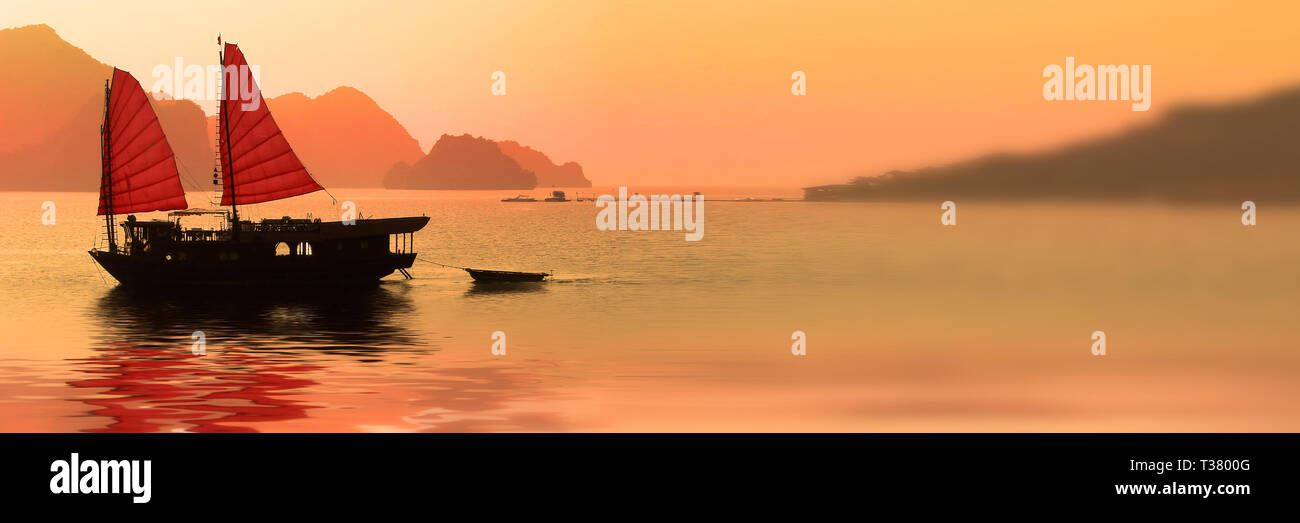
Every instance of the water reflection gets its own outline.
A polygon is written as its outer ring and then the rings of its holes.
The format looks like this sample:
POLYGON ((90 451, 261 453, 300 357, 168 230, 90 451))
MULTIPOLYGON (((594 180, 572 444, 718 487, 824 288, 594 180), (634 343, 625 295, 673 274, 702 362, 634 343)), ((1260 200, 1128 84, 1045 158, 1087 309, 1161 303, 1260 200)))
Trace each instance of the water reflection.
POLYGON ((538 293, 547 291, 546 286, 547 282, 480 282, 476 281, 471 283, 465 294, 467 297, 484 296, 507 294, 515 294, 538 293))
POLYGON ((315 366, 277 362, 270 358, 248 353, 222 353, 219 366, 198 360, 199 356, 176 350, 123 345, 101 350, 96 356, 76 362, 89 377, 67 383, 75 388, 108 388, 93 399, 82 400, 94 408, 89 414, 109 417, 113 421, 104 427, 89 429, 88 432, 148 432, 177 429, 199 432, 257 432, 252 423, 289 420, 306 417, 311 406, 292 399, 292 390, 316 383, 297 375, 319 368, 315 366))
POLYGON ((302 349, 364 357, 395 349, 419 349, 422 342, 405 326, 413 310, 408 287, 398 284, 360 288, 309 290, 287 289, 253 292, 243 289, 218 289, 213 292, 135 289, 115 287, 97 302, 92 314, 104 328, 101 339, 109 343, 128 343, 150 346, 160 343, 175 347, 177 340, 184 340, 187 347, 193 331, 203 331, 210 340, 218 339, 227 344, 260 348, 263 352, 302 349))
POLYGON ((412 307, 405 286, 378 286, 374 288, 309 292, 287 291, 254 294, 244 290, 219 290, 215 293, 140 291, 117 286, 93 305, 90 316, 100 327, 94 356, 72 362, 89 377, 68 382, 74 388, 107 388, 84 402, 95 408, 90 413, 114 420, 93 432, 137 432, 181 429, 202 432, 252 432, 257 424, 304 418, 314 406, 294 397, 306 397, 304 388, 319 384, 306 376, 322 368, 331 359, 348 358, 363 362, 379 361, 394 351, 427 352, 437 347, 421 346, 415 335, 403 326, 412 307), (196 330, 204 332, 207 354, 200 356, 192 352, 196 330))

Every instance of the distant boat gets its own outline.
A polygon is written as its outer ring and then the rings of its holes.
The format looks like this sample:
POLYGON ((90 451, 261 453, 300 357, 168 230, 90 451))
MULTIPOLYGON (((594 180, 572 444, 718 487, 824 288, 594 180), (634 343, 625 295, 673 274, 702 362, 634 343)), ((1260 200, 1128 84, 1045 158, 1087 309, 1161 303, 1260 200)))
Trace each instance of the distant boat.
POLYGON ((533 196, 521 194, 511 198, 507 198, 500 200, 503 202, 535 202, 537 201, 533 196))
POLYGON ((547 277, 552 273, 521 272, 511 271, 486 270, 480 269, 464 268, 473 278, 476 282, 537 282, 542 281, 547 277))
POLYGON ((247 73, 247 62, 237 45, 226 43, 222 49, 223 86, 232 96, 222 96, 218 117, 218 168, 214 169, 214 185, 220 176, 223 189, 221 205, 230 207, 228 212, 216 209, 188 209, 172 150, 146 94, 132 74, 115 68, 105 87, 105 106, 101 131, 102 172, 98 215, 105 216, 107 248, 88 251, 92 258, 124 286, 233 285, 313 285, 375 282, 396 270, 405 275, 414 262, 413 235, 430 221, 427 216, 323 222, 319 219, 267 219, 256 222, 239 220, 237 205, 268 202, 324 190, 308 173, 271 115, 252 76, 247 73), (219 228, 182 228, 182 218, 211 214, 225 219, 219 228), (114 225, 114 215, 170 210, 166 220, 139 220, 132 214, 123 221, 121 242, 114 225))
POLYGON ((552 196, 545 199, 544 202, 566 202, 571 200, 566 199, 566 195, 564 191, 555 190, 557 191, 552 191, 552 196))

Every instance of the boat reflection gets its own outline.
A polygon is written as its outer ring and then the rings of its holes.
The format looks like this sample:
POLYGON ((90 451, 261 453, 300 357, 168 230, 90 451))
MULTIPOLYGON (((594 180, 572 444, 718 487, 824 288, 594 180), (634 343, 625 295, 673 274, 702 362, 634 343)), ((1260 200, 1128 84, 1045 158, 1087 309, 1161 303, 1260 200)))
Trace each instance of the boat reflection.
POLYGON ((151 346, 160 342, 175 348, 179 339, 188 347, 194 331, 202 331, 210 341, 220 339, 223 344, 256 348, 263 352, 305 349, 335 354, 369 356, 391 350, 420 348, 420 340, 405 326, 412 309, 407 286, 396 284, 370 287, 314 290, 292 289, 252 292, 238 289, 224 290, 225 294, 115 287, 97 302, 94 313, 106 330, 101 338, 110 343, 129 343, 151 346))
POLYGON ((469 297, 497 295, 504 294, 522 294, 547 292, 546 282, 484 282, 474 281, 466 291, 465 295, 469 297))
POLYGON ((413 333, 401 326, 412 308, 404 287, 380 285, 372 288, 316 292, 295 291, 256 295, 234 289, 225 298, 211 294, 141 291, 120 287, 112 289, 92 307, 91 315, 102 327, 92 357, 73 361, 87 377, 68 382, 72 387, 106 389, 83 401, 94 408, 89 414, 109 417, 113 421, 91 432, 137 432, 179 430, 202 432, 256 432, 258 424, 306 417, 314 405, 294 398, 318 383, 308 377, 333 357, 379 362, 395 351, 429 352, 437 347, 421 346, 413 333), (204 355, 196 354, 197 332, 203 332, 204 355))

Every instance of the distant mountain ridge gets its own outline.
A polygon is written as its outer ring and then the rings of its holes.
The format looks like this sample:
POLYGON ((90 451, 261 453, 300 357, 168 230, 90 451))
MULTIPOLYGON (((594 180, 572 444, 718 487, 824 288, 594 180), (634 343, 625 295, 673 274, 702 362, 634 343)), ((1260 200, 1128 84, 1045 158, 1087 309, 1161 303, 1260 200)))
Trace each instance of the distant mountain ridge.
MULTIPOLYGON (((155 100, 151 102, 176 157, 183 187, 187 190, 212 190, 211 173, 215 163, 215 156, 205 124, 205 116, 199 105, 189 100, 155 100)), ((95 158, 98 163, 98 149, 95 149, 95 158)), ((94 188, 98 187, 97 179, 94 188)))
MULTIPOLYGON (((341 86, 313 98, 297 91, 265 99, 273 116, 296 153, 316 181, 327 187, 378 187, 383 185, 383 177, 395 163, 416 161, 424 155, 419 144, 394 117, 361 91, 348 86, 341 86)), ((208 123, 211 146, 215 148, 216 116, 209 116, 208 123)))
POLYGON ((41 143, 61 129, 81 111, 85 101, 97 94, 102 102, 105 81, 110 77, 111 67, 98 61, 82 50, 63 41, 50 26, 41 24, 0 30, 0 90, 0 153, 9 152, 41 143))
POLYGON ((394 166, 386 175, 384 185, 388 189, 426 189, 459 190, 492 189, 527 190, 537 187, 537 176, 531 171, 525 169, 515 160, 503 152, 495 141, 466 134, 458 136, 443 134, 426 156, 413 164, 401 163, 394 166))
MULTIPOLYGON (((98 128, 102 120, 104 83, 113 69, 61 39, 48 25, 0 30, 0 55, 6 67, 0 68, 0 189, 24 190, 93 191, 98 189, 100 166, 98 128)), ((380 186, 386 170, 398 161, 414 161, 423 155, 418 143, 393 117, 362 92, 349 87, 341 87, 313 99, 295 92, 268 99, 276 118, 296 151, 319 181, 328 186, 380 186)), ((215 117, 206 116, 197 104, 188 100, 156 100, 151 100, 175 154, 183 185, 189 190, 210 190, 215 156, 215 117)), ((136 77, 147 85, 149 77, 136 77)))
MULTIPOLYGON (((47 25, 0 30, 0 102, 0 190, 98 191, 101 171, 99 129, 103 116, 105 83, 113 69, 64 41, 47 25)), ((183 185, 188 189, 205 189, 213 162, 213 151, 207 137, 203 113, 197 104, 186 100, 155 100, 149 97, 177 160, 183 185)))
POLYGON ((579 188, 592 186, 591 181, 584 176, 582 166, 575 162, 568 162, 562 165, 557 165, 553 162, 543 153, 514 141, 498 141, 497 144, 503 153, 517 161, 522 167, 535 173, 537 177, 539 187, 570 187, 579 188))
MULTIPOLYGON (((103 90, 112 68, 62 39, 46 24, 0 30, 0 149, 0 190, 97 191, 100 167, 98 127, 102 119, 103 90)), ((417 166, 427 157, 417 141, 396 119, 360 90, 344 85, 314 98, 296 92, 266 99, 278 124, 294 149, 317 181, 328 187, 381 187, 395 165, 417 166)), ((191 190, 210 190, 215 154, 215 117, 206 116, 199 105, 189 100, 153 100, 153 104, 176 156, 184 186, 191 190)), ((513 188, 522 187, 527 179, 544 186, 591 186, 576 162, 557 166, 539 151, 511 142, 492 154, 471 155, 484 164, 465 163, 462 168, 485 175, 513 188), (509 168, 498 156, 509 159, 531 179, 509 168)), ((136 76, 146 86, 150 77, 136 76)))
POLYGON ((954 164, 909 172, 895 171, 876 177, 857 177, 851 184, 806 189, 809 199, 876 200, 980 198, 1028 198, 1051 197, 1099 199, 1148 199, 1178 201, 1221 199, 1239 201, 1267 198, 1300 202, 1300 86, 1245 101, 1213 105, 1189 105, 1173 109, 1155 123, 1044 153, 1021 155, 993 155, 954 164))
POLYGON ((314 98, 295 92, 268 99, 268 103, 289 142, 317 181, 328 187, 382 187, 385 174, 397 162, 416 162, 424 155, 417 140, 390 114, 364 93, 352 87, 342 86, 314 98))

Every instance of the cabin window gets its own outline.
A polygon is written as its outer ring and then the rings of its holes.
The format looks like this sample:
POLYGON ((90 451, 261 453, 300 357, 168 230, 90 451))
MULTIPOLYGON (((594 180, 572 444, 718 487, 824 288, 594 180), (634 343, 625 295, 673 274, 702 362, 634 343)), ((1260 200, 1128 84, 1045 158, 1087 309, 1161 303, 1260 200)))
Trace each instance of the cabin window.
POLYGON ((368 248, 368 242, 366 241, 361 241, 360 244, 360 248, 363 249, 363 250, 368 248))
POLYGON ((306 242, 303 242, 297 245, 297 254, 300 255, 308 256, 312 254, 312 248, 310 244, 306 242))
POLYGON ((275 256, 287 256, 291 254, 291 250, 287 243, 283 242, 278 242, 275 247, 275 256))

